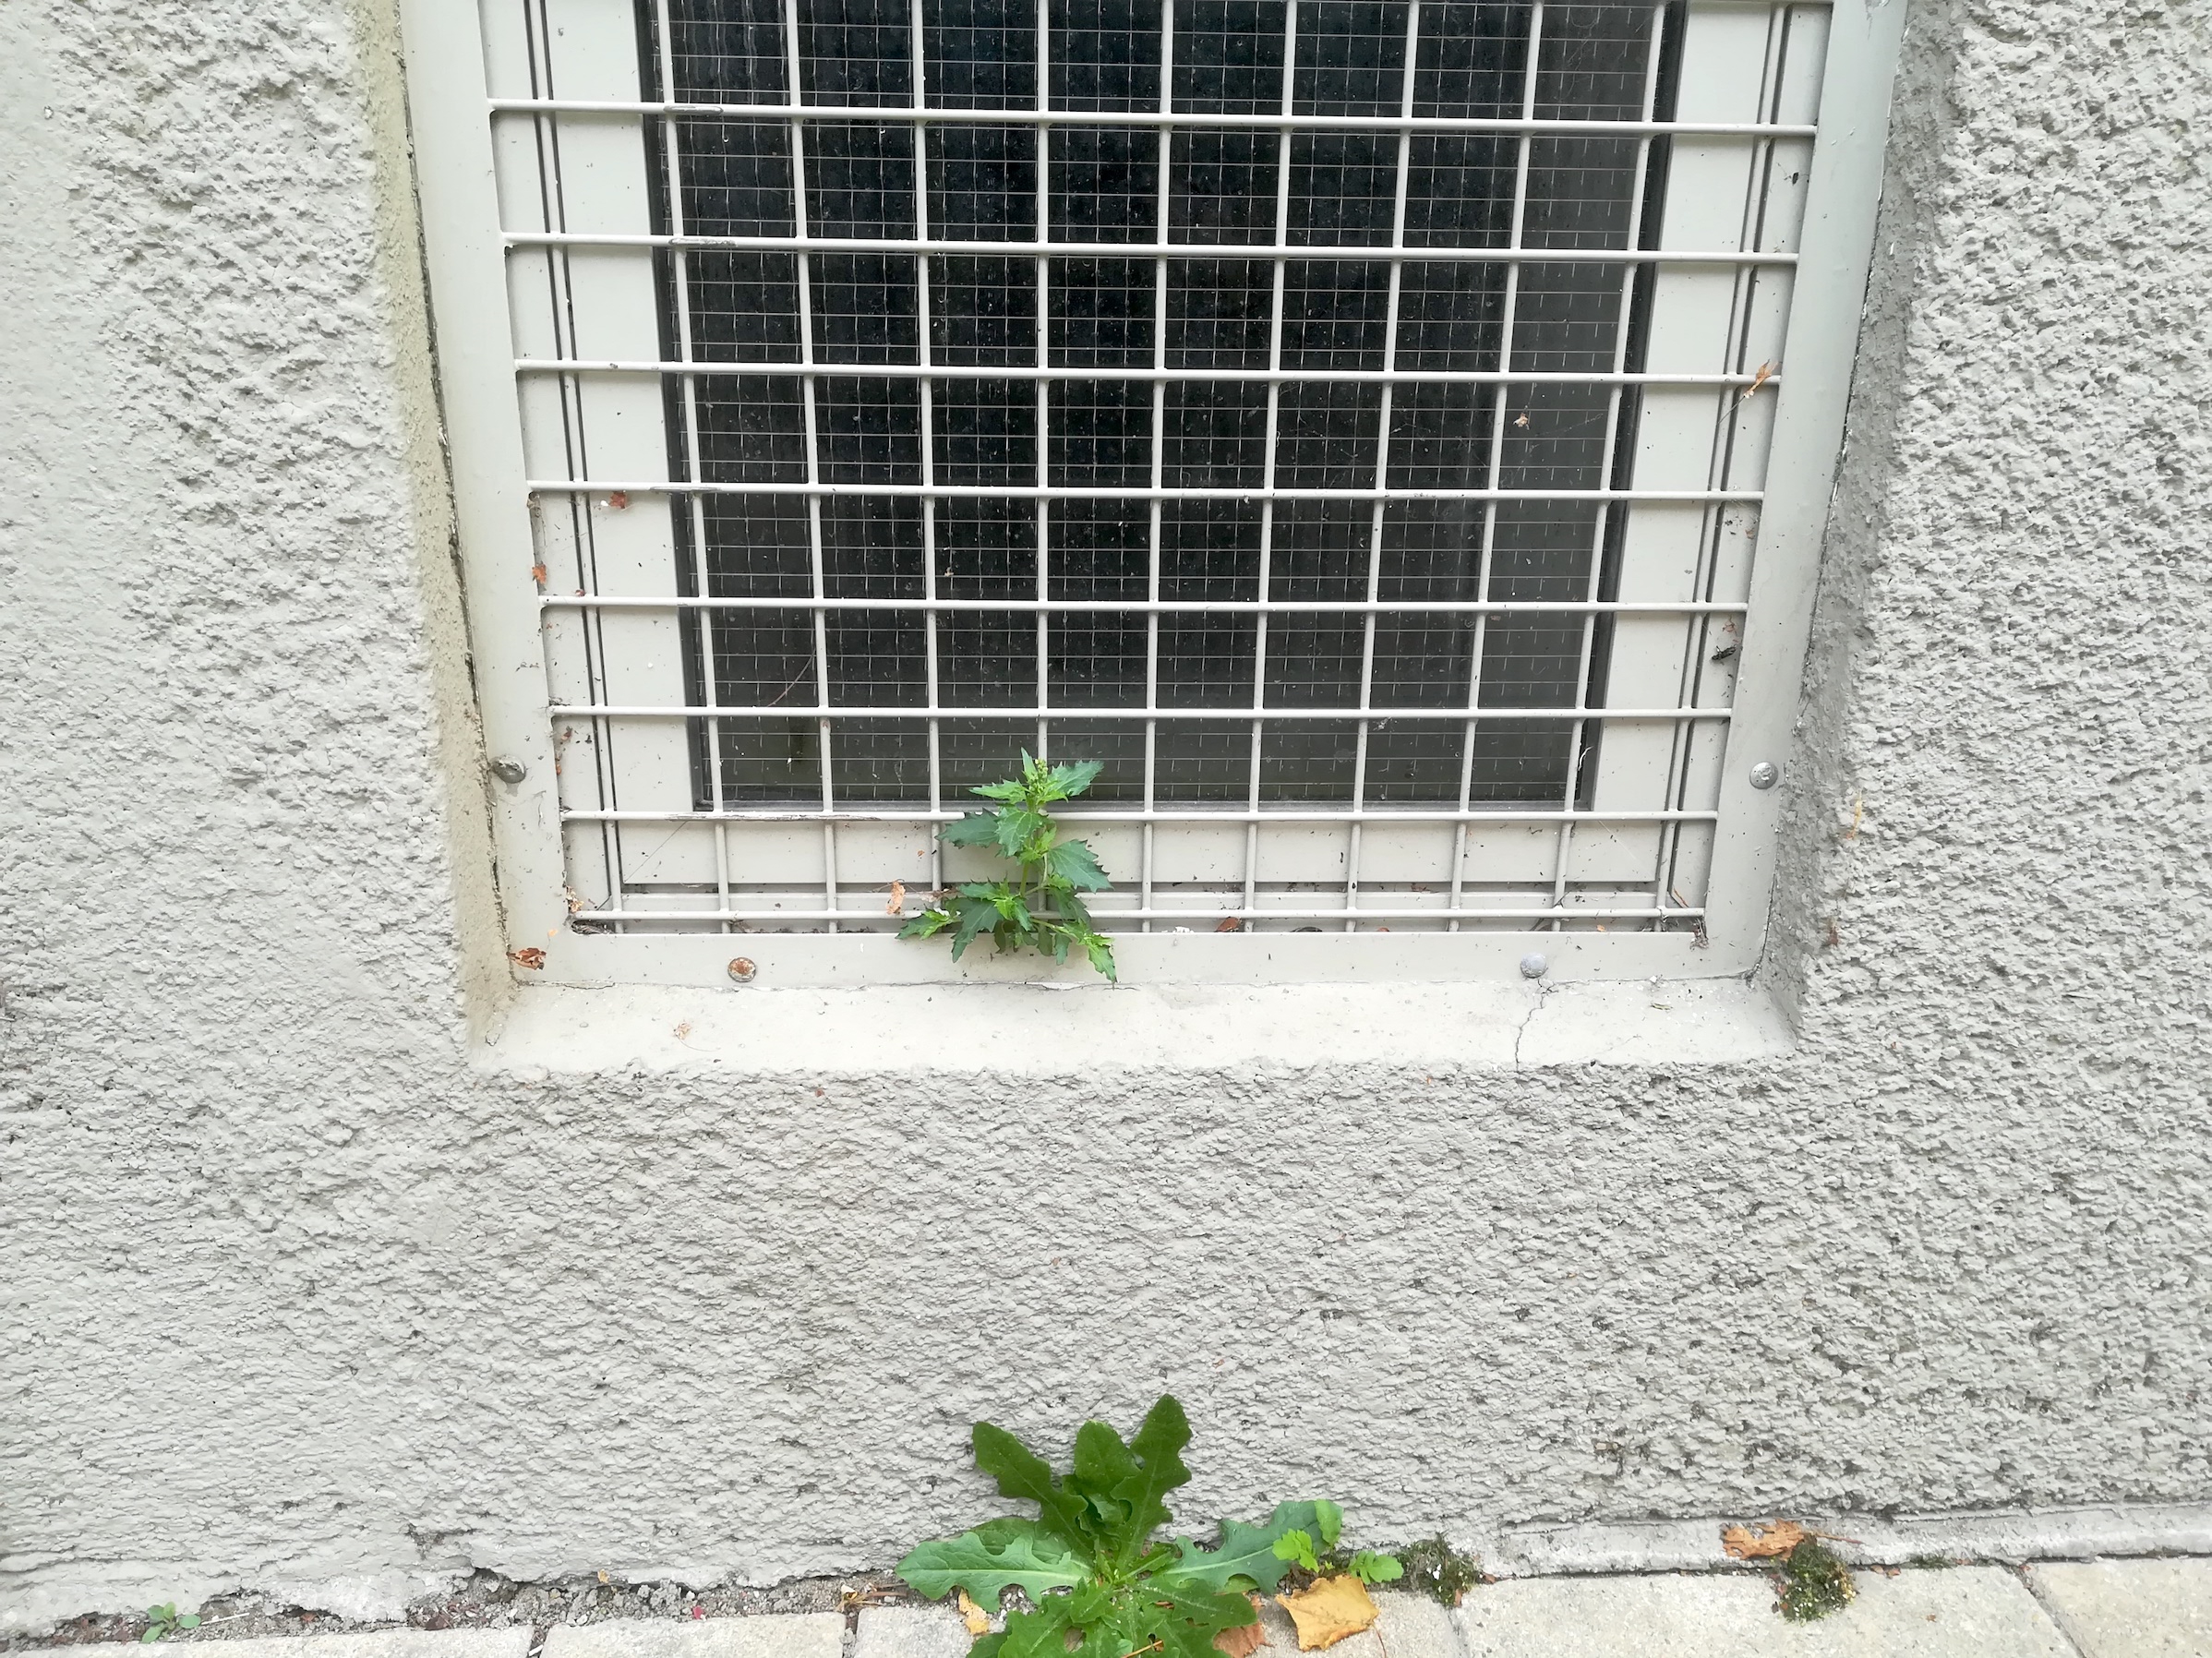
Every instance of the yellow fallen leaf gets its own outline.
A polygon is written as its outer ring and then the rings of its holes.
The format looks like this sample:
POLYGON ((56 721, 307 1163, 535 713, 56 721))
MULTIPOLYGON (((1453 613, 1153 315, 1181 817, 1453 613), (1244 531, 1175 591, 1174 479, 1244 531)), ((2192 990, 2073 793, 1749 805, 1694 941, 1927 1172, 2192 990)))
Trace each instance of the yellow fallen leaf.
POLYGON ((1756 1529, 1736 1526, 1725 1529, 1722 1537, 1724 1550, 1730 1556, 1740 1559, 1773 1558, 1786 1555, 1806 1540, 1809 1534, 1803 1527, 1793 1521, 1776 1520, 1758 1525, 1756 1529))
POLYGON ((992 1626, 991 1614, 971 1599, 964 1589, 957 1592, 957 1604, 968 1632, 973 1636, 980 1636, 990 1632, 992 1626))
POLYGON ((1277 1595, 1277 1602, 1290 1614, 1297 1631, 1301 1651, 1319 1650, 1368 1628, 1377 1620, 1377 1609, 1359 1578, 1346 1574, 1320 1580, 1294 1595, 1277 1595))

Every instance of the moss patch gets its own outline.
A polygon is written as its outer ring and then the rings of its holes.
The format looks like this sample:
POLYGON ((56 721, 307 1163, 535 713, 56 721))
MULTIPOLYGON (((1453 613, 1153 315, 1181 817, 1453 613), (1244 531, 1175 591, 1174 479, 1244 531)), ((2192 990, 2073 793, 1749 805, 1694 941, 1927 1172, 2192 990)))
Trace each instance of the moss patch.
POLYGON ((1786 1621, 1811 1622, 1842 1610, 1856 1595, 1856 1588, 1845 1562, 1817 1539, 1808 1538, 1777 1561, 1771 1569, 1775 1583, 1778 1611, 1786 1621))
POLYGON ((1427 1594, 1446 1607, 1457 1605, 1468 1589, 1486 1580, 1474 1557, 1456 1552, 1439 1536, 1402 1546, 1394 1551, 1404 1568, 1403 1587, 1427 1594))

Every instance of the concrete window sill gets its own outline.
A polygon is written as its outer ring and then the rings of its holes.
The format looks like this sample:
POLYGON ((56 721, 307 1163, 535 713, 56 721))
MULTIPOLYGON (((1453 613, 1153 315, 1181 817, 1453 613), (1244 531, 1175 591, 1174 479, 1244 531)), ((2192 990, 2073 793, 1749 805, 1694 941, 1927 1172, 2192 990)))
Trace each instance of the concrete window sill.
POLYGON ((865 989, 703 989, 679 986, 526 987, 486 1023, 475 1057, 488 1071, 533 1077, 640 1069, 776 1074, 866 1071, 1049 1074, 1382 1064, 1501 1069, 1590 1065, 1725 1064, 1777 1058, 1795 1045, 1788 1024, 1766 990, 1739 979, 1518 984, 1304 984, 1196 987, 1023 984, 892 985, 865 989))

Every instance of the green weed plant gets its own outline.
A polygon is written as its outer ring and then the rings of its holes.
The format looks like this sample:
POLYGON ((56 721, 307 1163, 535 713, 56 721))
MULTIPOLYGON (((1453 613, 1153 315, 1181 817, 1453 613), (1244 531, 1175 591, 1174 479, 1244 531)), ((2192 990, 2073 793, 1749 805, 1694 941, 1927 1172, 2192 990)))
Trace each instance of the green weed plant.
POLYGON ((992 811, 971 812, 939 832, 944 846, 991 849, 1017 867, 1014 879, 962 883, 907 923, 897 935, 903 939, 927 939, 950 932, 954 960, 958 960, 976 939, 988 931, 1001 954, 1032 947, 1064 964, 1072 950, 1081 949, 1093 968, 1113 981, 1117 972, 1111 942, 1097 931, 1081 895, 1105 890, 1111 883, 1088 842, 1065 837, 1048 808, 1085 793, 1100 771, 1100 762, 1048 765, 1023 751, 1018 776, 970 791, 999 804, 992 811))
MULTIPOLYGON (((1174 1397, 1161 1396, 1127 1443, 1106 1423, 1088 1421, 1077 1431, 1069 1472, 1062 1475, 1002 1428, 980 1422, 971 1431, 975 1461, 1006 1496, 1036 1505, 1037 1518, 1004 1516, 955 1537, 920 1544, 900 1561, 897 1573, 920 1595, 935 1601, 959 1590, 986 1610, 1000 1608, 1007 1591, 1019 1591, 1028 1604, 1006 1610, 1004 1628, 977 1637, 968 1658, 1123 1658, 1144 1652, 1168 1658, 1219 1658, 1214 1637, 1257 1621, 1250 1592, 1274 1590, 1292 1569, 1315 1571, 1333 1563, 1342 1513, 1332 1502, 1284 1502, 1258 1525, 1223 1519, 1214 1545, 1155 1535, 1173 1519, 1163 1499, 1192 1477, 1180 1457, 1192 1436, 1184 1412, 1174 1397)), ((1361 1550, 1340 1567, 1375 1582, 1400 1575, 1392 1558, 1361 1550)))

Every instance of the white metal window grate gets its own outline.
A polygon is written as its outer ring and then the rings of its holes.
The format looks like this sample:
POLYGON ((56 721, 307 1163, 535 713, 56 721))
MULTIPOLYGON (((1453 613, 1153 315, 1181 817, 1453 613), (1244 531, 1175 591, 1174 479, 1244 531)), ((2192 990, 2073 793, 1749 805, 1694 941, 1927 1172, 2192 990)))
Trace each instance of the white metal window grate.
POLYGON ((1109 931, 1700 931, 1826 46, 1827 6, 1695 0, 1653 5, 1383 0, 487 0, 484 35, 572 925, 583 930, 883 931, 893 882, 920 896, 951 877, 931 831, 1027 750, 1105 765, 1079 820, 1116 883, 1094 907, 1109 931))

